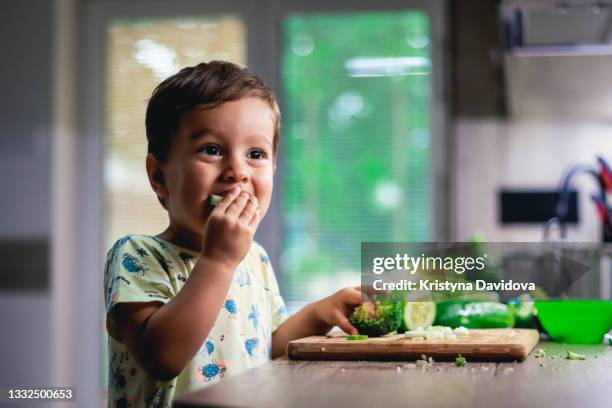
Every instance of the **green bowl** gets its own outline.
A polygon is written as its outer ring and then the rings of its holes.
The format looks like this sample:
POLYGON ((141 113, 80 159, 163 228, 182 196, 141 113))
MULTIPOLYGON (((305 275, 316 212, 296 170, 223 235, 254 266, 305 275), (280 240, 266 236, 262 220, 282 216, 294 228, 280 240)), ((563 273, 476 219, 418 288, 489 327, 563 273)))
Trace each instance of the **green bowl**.
POLYGON ((540 323, 552 340, 566 343, 597 344, 602 342, 604 334, 612 328, 612 301, 600 300, 561 300, 557 301, 535 301, 535 307, 540 323))

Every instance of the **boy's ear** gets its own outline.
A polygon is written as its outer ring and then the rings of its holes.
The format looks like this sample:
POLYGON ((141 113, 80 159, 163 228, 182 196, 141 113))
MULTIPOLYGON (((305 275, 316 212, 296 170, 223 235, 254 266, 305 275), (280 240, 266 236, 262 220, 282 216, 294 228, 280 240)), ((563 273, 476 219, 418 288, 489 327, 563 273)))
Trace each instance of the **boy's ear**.
POLYGON ((165 183, 164 172, 163 166, 157 158, 150 152, 146 157, 146 168, 149 181, 152 188, 160 199, 167 197, 168 193, 165 183))

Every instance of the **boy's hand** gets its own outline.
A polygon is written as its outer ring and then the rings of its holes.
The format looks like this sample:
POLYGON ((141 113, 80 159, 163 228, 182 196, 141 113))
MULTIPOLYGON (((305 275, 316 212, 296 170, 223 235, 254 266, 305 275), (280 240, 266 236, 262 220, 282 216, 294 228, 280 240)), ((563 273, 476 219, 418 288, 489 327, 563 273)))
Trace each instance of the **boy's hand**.
POLYGON ((222 263, 232 268, 236 268, 246 255, 252 243, 253 237, 259 222, 259 215, 257 199, 237 187, 227 194, 223 198, 214 208, 210 214, 204 228, 201 253, 203 257, 222 263))
POLYGON ((362 291, 360 287, 347 287, 337 292, 332 295, 313 304, 315 314, 318 319, 330 328, 336 325, 340 327, 342 330, 351 335, 358 334, 358 330, 349 322, 348 317, 353 311, 354 307, 363 303, 367 305, 373 317, 375 316, 375 309, 373 304, 367 295, 362 291), (366 301, 362 301, 365 297, 366 301))
POLYGON ((347 287, 322 300, 308 305, 287 319, 272 335, 272 354, 273 358, 283 355, 287 345, 290 341, 308 336, 325 334, 334 326, 338 326, 348 334, 358 334, 357 329, 349 322, 348 317, 352 312, 354 307, 363 303, 369 310, 371 315, 375 318, 375 308, 369 296, 361 287, 347 287))

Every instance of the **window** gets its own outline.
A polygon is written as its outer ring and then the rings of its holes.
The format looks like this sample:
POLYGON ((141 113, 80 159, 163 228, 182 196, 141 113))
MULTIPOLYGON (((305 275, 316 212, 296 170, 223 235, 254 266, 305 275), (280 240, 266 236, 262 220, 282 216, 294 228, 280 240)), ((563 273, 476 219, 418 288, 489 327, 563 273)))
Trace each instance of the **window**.
POLYGON ((365 241, 425 241, 430 239, 431 222, 430 175, 430 100, 431 86, 430 30, 428 15, 422 12, 387 12, 292 15, 283 20, 282 70, 283 114, 282 168, 280 172, 283 232, 280 266, 283 272, 282 291, 290 309, 294 310, 303 304, 339 288, 359 282, 360 260, 360 242, 365 241))

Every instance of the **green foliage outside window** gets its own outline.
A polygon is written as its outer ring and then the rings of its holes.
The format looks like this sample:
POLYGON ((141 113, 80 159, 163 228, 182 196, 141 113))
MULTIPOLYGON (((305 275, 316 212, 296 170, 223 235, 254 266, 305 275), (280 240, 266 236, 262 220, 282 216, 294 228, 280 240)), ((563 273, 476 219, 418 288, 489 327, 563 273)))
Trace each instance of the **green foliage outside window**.
POLYGON ((283 292, 290 304, 317 298, 344 284, 359 283, 361 241, 423 241, 429 239, 431 220, 430 183, 430 95, 431 91, 430 30, 428 16, 420 11, 295 15, 284 19, 282 54, 283 127, 281 186, 284 233, 281 260, 283 292))

